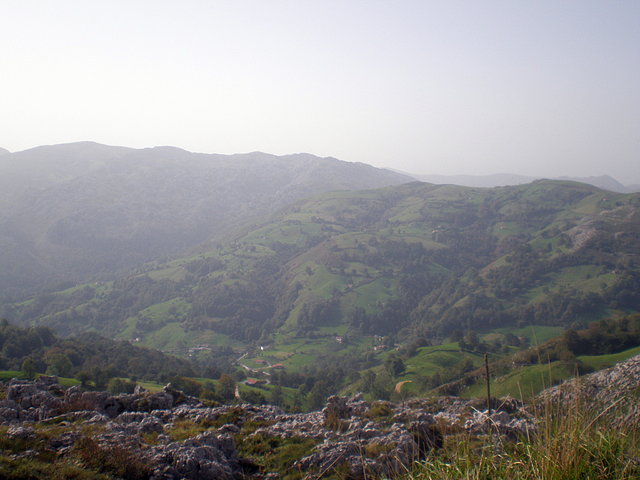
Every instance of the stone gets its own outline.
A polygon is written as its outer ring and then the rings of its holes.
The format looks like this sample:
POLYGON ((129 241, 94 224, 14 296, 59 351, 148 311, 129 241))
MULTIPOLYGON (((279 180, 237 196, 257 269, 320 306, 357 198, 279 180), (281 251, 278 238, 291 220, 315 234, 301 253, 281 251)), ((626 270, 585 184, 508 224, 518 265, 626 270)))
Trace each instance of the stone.
POLYGON ((164 433, 164 429, 162 424, 159 420, 152 416, 148 416, 139 423, 139 431, 141 434, 148 433, 164 433))
MULTIPOLYGON (((310 454, 298 460, 292 468, 304 472, 319 473, 339 466, 344 476, 355 479, 399 477, 407 466, 442 446, 441 424, 470 432, 483 434, 491 424, 502 438, 512 438, 534 427, 534 423, 514 402, 504 402, 505 408, 495 410, 490 419, 479 409, 483 402, 455 398, 413 399, 402 406, 387 402, 388 414, 370 418, 371 407, 360 394, 352 397, 330 397, 323 411, 293 414, 284 413, 280 408, 266 405, 238 405, 209 408, 169 386, 157 393, 143 392, 113 396, 106 392, 83 392, 77 387, 68 388, 61 399, 51 395, 47 382, 11 381, 7 387, 7 399, 0 401, 0 422, 10 425, 11 435, 30 435, 29 426, 22 422, 44 420, 71 429, 80 421, 99 424, 94 437, 100 446, 124 448, 150 466, 153 472, 150 478, 157 480, 180 479, 231 479, 263 475, 257 465, 245 459, 239 458, 232 435, 240 433, 247 422, 263 425, 250 435, 262 435, 268 437, 313 439, 318 444, 310 454), (181 442, 172 441, 169 434, 177 421, 188 420, 200 425, 216 425, 221 418, 232 418, 228 423, 181 442), (349 428, 328 429, 326 425, 328 415, 349 428), (158 433, 151 445, 146 443, 144 434, 158 433), (55 402, 61 403, 59 411, 54 410, 55 402)), ((49 440, 47 447, 61 455, 70 450, 80 435, 76 430, 49 440)))
POLYGON ((181 444, 175 443, 158 447, 152 460, 156 465, 152 478, 163 479, 174 478, 200 480, 231 480, 238 477, 241 473, 239 461, 232 438, 227 435, 217 435, 211 432, 206 432, 181 444))
POLYGON ((7 430, 6 435, 10 438, 14 439, 29 440, 35 438, 35 431, 33 427, 29 426, 12 426, 7 430))

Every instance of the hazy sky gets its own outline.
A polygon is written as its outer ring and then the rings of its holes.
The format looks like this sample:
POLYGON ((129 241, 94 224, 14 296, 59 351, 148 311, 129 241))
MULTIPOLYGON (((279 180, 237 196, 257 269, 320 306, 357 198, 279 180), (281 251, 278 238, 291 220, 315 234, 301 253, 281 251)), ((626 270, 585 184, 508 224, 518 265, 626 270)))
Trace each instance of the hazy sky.
POLYGON ((381 1, 157 0, 0 0, 0 146, 15 151, 39 145, 85 140, 135 147, 173 145, 197 152, 232 153, 258 150, 278 154, 306 152, 420 173, 449 174, 486 174, 504 172, 545 176, 610 174, 624 183, 640 182, 640 0, 381 1))

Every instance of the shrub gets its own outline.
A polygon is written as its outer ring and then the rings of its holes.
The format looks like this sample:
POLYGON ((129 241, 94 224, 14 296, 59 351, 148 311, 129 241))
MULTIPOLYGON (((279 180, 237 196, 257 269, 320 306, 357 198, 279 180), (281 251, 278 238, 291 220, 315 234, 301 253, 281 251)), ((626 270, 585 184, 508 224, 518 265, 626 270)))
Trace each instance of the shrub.
POLYGON ((107 388, 108 391, 113 394, 118 394, 125 393, 129 394, 133 394, 137 383, 118 378, 111 378, 108 383, 107 388))
POLYGON ((365 449, 365 453, 367 457, 371 458, 375 458, 381 455, 385 455, 389 453, 395 449, 397 445, 389 443, 387 444, 383 444, 376 442, 371 442, 366 445, 365 449))
POLYGON ((384 402, 374 402, 369 409, 365 414, 366 417, 371 419, 380 418, 384 418, 392 416, 393 411, 390 405, 384 402))
POLYGON ((73 450, 73 455, 77 458, 86 466, 99 472, 113 475, 126 480, 139 480, 148 479, 152 472, 151 468, 123 446, 117 445, 102 446, 93 438, 85 436, 79 439, 75 444, 73 450))
POLYGON ((337 413, 333 411, 329 411, 326 416, 324 423, 324 427, 330 430, 337 432, 346 432, 351 424, 347 421, 341 419, 337 413))
POLYGON ((292 480, 296 479, 307 478, 303 473, 291 469, 292 465, 298 460, 310 454, 318 441, 311 439, 305 439, 297 437, 286 438, 272 437, 260 434, 250 435, 251 436, 240 435, 236 435, 236 443, 241 456, 248 457, 257 463, 264 473, 271 472, 278 472, 284 480, 292 480))
POLYGON ((207 430, 210 426, 208 422, 200 424, 190 420, 182 419, 178 419, 173 422, 173 426, 168 432, 169 437, 174 441, 182 441, 196 436, 207 430))

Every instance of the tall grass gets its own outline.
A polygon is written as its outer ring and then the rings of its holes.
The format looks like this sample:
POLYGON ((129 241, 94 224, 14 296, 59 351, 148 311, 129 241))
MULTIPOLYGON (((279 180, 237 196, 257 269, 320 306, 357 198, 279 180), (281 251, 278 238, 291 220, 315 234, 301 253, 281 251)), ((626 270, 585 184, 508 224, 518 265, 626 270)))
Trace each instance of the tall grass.
POLYGON ((547 403, 539 407, 538 417, 540 421, 537 432, 524 435, 516 441, 509 441, 495 435, 483 437, 467 435, 462 438, 449 438, 444 449, 424 461, 418 462, 406 476, 406 480, 484 479, 563 480, 587 479, 592 480, 628 480, 640 478, 640 447, 638 427, 630 425, 620 428, 612 428, 611 420, 618 414, 615 404, 596 409, 576 399, 569 406, 547 403))

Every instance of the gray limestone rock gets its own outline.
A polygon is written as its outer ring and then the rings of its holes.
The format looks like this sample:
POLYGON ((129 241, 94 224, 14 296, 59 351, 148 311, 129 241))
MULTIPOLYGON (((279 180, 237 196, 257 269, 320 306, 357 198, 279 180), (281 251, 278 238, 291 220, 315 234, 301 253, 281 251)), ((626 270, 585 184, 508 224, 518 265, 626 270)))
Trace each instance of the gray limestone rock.
POLYGON ((35 438, 35 431, 33 427, 29 426, 13 426, 8 429, 6 433, 7 437, 14 439, 30 440, 35 438))
POLYGON ((181 443, 172 443, 157 447, 154 455, 151 459, 155 467, 152 479, 165 480, 174 478, 200 480, 231 480, 238 477, 241 471, 240 464, 232 437, 225 435, 219 435, 212 432, 207 432, 181 443))

